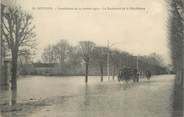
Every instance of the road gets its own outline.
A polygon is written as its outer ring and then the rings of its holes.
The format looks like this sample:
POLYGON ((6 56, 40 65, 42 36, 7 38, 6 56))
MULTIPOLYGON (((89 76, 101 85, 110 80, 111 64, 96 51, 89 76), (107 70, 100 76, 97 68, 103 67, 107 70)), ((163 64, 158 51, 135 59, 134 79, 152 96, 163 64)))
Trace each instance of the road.
POLYGON ((14 94, 15 100, 12 96, 12 92, 5 91, 0 94, 1 116, 4 117, 178 117, 182 117, 183 110, 182 106, 176 106, 179 108, 174 108, 173 104, 179 104, 175 101, 174 88, 174 76, 170 75, 164 75, 160 76, 153 76, 151 80, 141 79, 139 83, 135 83, 131 82, 127 83, 123 82, 120 83, 112 80, 108 81, 106 78, 102 84, 99 77, 90 77, 88 85, 84 83, 84 77, 67 77, 63 78, 57 77, 52 77, 32 76, 25 78, 19 79, 18 84, 18 91, 14 94), (16 100, 17 104, 11 106, 10 99, 11 101, 16 100))

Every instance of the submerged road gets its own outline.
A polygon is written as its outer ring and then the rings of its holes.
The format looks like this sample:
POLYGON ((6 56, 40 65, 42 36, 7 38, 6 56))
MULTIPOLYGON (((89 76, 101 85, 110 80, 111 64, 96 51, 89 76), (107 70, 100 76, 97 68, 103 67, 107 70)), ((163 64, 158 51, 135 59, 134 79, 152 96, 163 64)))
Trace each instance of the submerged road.
POLYGON ((124 82, 119 83, 119 82, 111 80, 109 82, 106 78, 102 84, 99 77, 90 77, 88 85, 84 84, 84 77, 68 77, 64 78, 56 77, 50 77, 32 76, 23 79, 19 79, 18 84, 18 90, 16 94, 16 99, 17 103, 12 109, 11 105, 8 106, 5 102, 9 103, 8 99, 12 100, 12 98, 9 98, 10 93, 6 91, 0 94, 1 114, 2 117, 67 117, 183 117, 183 109, 181 105, 174 106, 174 104, 179 104, 176 100, 176 95, 174 91, 174 75, 163 75, 159 76, 153 76, 151 80, 141 79, 139 83, 128 82, 128 84, 124 82))

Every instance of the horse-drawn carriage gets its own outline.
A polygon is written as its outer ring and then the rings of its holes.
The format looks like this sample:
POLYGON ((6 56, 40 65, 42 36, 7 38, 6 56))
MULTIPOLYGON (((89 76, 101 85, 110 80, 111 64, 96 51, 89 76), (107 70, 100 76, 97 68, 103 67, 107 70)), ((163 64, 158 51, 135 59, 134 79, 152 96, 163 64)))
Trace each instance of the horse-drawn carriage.
POLYGON ((137 69, 133 68, 129 68, 128 67, 121 69, 119 72, 118 77, 118 81, 123 81, 123 80, 127 81, 132 80, 135 82, 138 82, 139 80, 139 75, 137 71, 137 69))
MULTIPOLYGON (((123 80, 127 81, 132 80, 135 82, 139 82, 139 77, 140 75, 138 71, 136 71, 138 70, 134 68, 130 68, 126 67, 122 69, 119 71, 118 77, 118 81, 123 81, 123 80)), ((145 76, 149 81, 151 77, 151 72, 150 71, 146 71, 145 74, 145 76)))

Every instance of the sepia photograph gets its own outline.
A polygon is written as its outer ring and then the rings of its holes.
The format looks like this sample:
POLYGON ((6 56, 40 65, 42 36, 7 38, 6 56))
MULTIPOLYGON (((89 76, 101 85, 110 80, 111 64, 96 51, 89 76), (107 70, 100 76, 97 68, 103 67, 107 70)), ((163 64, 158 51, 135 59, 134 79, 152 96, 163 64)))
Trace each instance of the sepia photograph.
POLYGON ((0 33, 0 117, 184 117, 184 0, 0 0, 0 19, 1 30, 0 33))

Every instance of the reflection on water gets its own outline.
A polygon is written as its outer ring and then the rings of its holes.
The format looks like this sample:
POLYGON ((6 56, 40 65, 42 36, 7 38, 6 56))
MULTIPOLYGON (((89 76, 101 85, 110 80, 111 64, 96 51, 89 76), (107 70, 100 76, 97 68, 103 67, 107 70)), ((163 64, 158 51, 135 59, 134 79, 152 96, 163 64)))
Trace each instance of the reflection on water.
POLYGON ((173 76, 158 76, 154 78, 149 81, 143 79, 138 83, 129 82, 129 84, 110 80, 109 82, 105 77, 103 83, 100 82, 100 77, 93 77, 89 78, 89 84, 85 85, 83 77, 69 77, 65 78, 55 77, 44 77, 37 76, 28 78, 19 79, 18 84, 18 90, 11 90, 1 91, 0 96, 0 100, 1 116, 4 117, 51 117, 55 116, 62 117, 110 117, 114 116, 117 117, 158 117, 182 117, 183 113, 181 113, 183 108, 181 104, 183 96, 180 91, 176 92, 174 96, 172 96, 174 80, 173 76))
POLYGON ((175 86, 173 97, 173 110, 172 117, 183 117, 183 112, 184 108, 183 110, 183 106, 184 102, 183 104, 184 98, 183 100, 184 96, 184 90, 180 87, 175 86))
POLYGON ((9 88, 5 88, 7 89, 0 90, 1 95, 0 96, 1 101, 0 102, 1 102, 0 105, 1 116, 4 117, 15 117, 14 113, 12 112, 17 111, 17 105, 16 107, 17 99, 17 90, 12 90, 9 88), (8 114, 3 114, 7 112, 8 112, 8 114))
POLYGON ((89 88, 87 84, 86 85, 84 95, 84 105, 86 106, 90 104, 90 100, 88 96, 90 92, 89 93, 89 88))
POLYGON ((9 89, 4 89, 2 90, 1 88, 0 93, 1 93, 0 97, 1 101, 0 105, 5 105, 12 106, 16 104, 17 100, 17 90, 12 90, 8 88, 9 89))
POLYGON ((10 98, 10 105, 15 105, 17 102, 17 90, 10 90, 10 95, 11 93, 10 98))

